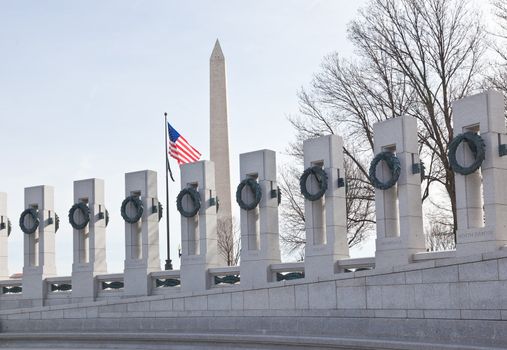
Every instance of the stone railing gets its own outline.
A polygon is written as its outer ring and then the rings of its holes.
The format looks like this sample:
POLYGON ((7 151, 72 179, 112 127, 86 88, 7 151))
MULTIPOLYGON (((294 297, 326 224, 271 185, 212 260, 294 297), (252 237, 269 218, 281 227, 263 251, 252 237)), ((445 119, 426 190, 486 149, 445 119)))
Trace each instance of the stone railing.
POLYGON ((52 277, 46 278, 45 282, 46 280, 48 294, 63 293, 70 293, 72 290, 72 283, 71 278, 69 275, 68 277, 62 276, 64 277, 52 277))
POLYGON ((120 273, 112 274, 97 275, 96 277, 97 298, 106 297, 104 298, 113 297, 120 297, 123 295, 124 287, 124 274, 120 273))
POLYGON ((21 295, 22 291, 22 280, 20 279, 12 279, 8 280, 0 281, 0 298, 6 296, 17 296, 21 295))
POLYGON ((168 292, 172 292, 179 291, 181 285, 180 272, 179 270, 170 270, 168 271, 159 271, 150 273, 150 277, 152 282, 152 294, 155 295, 160 294, 164 294, 168 292))
POLYGON ((57 305, 68 304, 72 302, 72 280, 70 276, 47 277, 43 283, 46 283, 45 289, 44 304, 49 305, 57 305))
POLYGON ((240 266, 227 266, 229 267, 209 268, 208 272, 210 280, 210 286, 213 288, 220 287, 224 287, 236 285, 240 284, 240 266))
POLYGON ((300 279, 305 277, 305 270, 303 262, 295 262, 293 263, 289 263, 271 264, 270 268, 272 276, 271 277, 271 281, 276 282, 287 280, 300 279))
POLYGON ((354 272, 359 271, 370 270, 375 267, 375 258, 369 257, 367 258, 344 259, 339 260, 337 263, 337 272, 354 272))
MULTIPOLYGON (((43 300, 43 305, 56 305, 69 304, 73 302, 72 278, 68 276, 48 277, 43 281, 45 285, 43 300)), ((149 273, 147 277, 151 287, 148 295, 178 295, 181 291, 181 270, 164 270, 149 273)), ((96 289, 96 300, 106 300, 124 298, 125 285, 124 280, 124 273, 114 273, 96 275, 93 281, 96 289)), ((210 267, 206 273, 210 289, 237 287, 241 285, 241 271, 240 266, 210 267)), ((292 262, 288 263, 269 264, 270 280, 265 282, 279 282, 305 279, 305 262, 292 262)), ((12 279, 0 281, 1 292, 0 297, 0 308, 7 309, 16 308, 18 304, 2 303, 2 300, 21 300, 23 279, 12 279)), ((336 276, 349 271, 360 271, 374 268, 374 258, 361 258, 359 259, 346 259, 340 260, 335 263, 337 267, 336 276)))

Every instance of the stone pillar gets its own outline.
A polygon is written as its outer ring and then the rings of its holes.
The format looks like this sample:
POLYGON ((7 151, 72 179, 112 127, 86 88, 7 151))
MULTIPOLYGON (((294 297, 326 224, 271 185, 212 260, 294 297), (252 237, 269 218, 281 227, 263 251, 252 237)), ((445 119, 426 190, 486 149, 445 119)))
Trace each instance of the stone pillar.
POLYGON ((4 280, 9 278, 8 265, 8 239, 9 221, 7 215, 7 194, 0 191, 0 280, 4 280))
MULTIPOLYGON (((504 100, 502 94, 496 91, 491 90, 486 92, 465 98, 453 103, 453 124, 454 136, 469 131, 478 132, 484 141, 486 148, 485 159, 480 169, 469 175, 455 174, 457 213, 458 226, 457 235, 457 254, 463 256, 493 251, 507 244, 507 156, 500 156, 499 151, 500 145, 507 143, 505 119, 504 114, 504 100)), ((472 156, 470 148, 462 143, 459 147, 456 154, 458 162, 465 166, 470 165, 472 156)))
MULTIPOLYGON (((400 162, 401 169, 399 179, 394 186, 386 190, 375 189, 376 227, 377 231, 375 261, 376 268, 387 268, 395 266, 405 265, 411 262, 414 253, 425 251, 425 244, 422 215, 421 190, 421 173, 413 171, 413 165, 419 165, 417 122, 415 118, 408 116, 402 116, 374 124, 374 134, 375 154, 386 151, 394 153, 400 162)), ((389 180, 391 174, 386 164, 382 160, 377 167, 377 178, 383 182, 389 180)))
MULTIPOLYGON (((149 273, 160 270, 159 245, 159 232, 158 209, 157 186, 157 175, 156 171, 146 170, 125 174, 125 196, 137 196, 142 201, 143 207, 143 212, 142 216, 138 222, 132 224, 125 222, 125 243, 126 247, 125 256, 124 283, 124 296, 142 296, 150 294, 151 284, 149 273)), ((129 204, 126 209, 134 215, 132 206, 129 204)))
MULTIPOLYGON (((343 141, 341 137, 336 135, 328 135, 312 139, 306 140, 303 145, 304 155, 304 165, 305 169, 315 166, 321 167, 328 176, 328 188, 323 197, 314 201, 305 200, 305 223, 306 235, 305 258, 305 278, 312 280, 323 278, 332 277, 336 271, 336 260, 350 257, 347 241, 345 185, 344 181, 345 175, 343 155, 343 141)), ((319 188, 316 176, 310 176, 307 181, 307 187, 310 193, 317 193, 319 188)))
MULTIPOLYGON (((22 287, 23 289, 22 298, 31 300, 31 306, 42 306, 46 290, 45 278, 56 276, 55 255, 55 226, 54 197, 54 188, 51 186, 37 186, 33 187, 25 188, 25 209, 29 208, 36 209, 40 222, 36 231, 31 234, 24 234, 24 262, 22 287)), ((25 217, 25 225, 32 226, 33 222, 31 218, 25 217)))
MULTIPOLYGON (((210 280, 207 272, 208 268, 220 266, 220 260, 217 243, 217 214, 215 184, 215 167, 212 161, 199 161, 181 165, 181 189, 192 188, 199 192, 201 207, 197 214, 192 217, 181 216, 181 237, 182 251, 180 271, 181 275, 181 285, 182 291, 201 291, 210 288, 210 280)), ((191 211, 194 207, 189 195, 185 195, 182 199, 183 210, 191 211)))
MULTIPOLYGON (((72 297, 74 302, 83 302, 94 301, 96 294, 96 290, 94 281, 95 275, 107 273, 106 256, 106 213, 104 195, 104 179, 94 179, 74 181, 74 203, 85 203, 88 207, 90 212, 88 225, 82 229, 73 229, 73 254, 72 277, 72 297)), ((85 219, 79 211, 75 211, 74 220, 78 223, 85 219)))
MULTIPOLYGON (((261 150, 240 155, 240 180, 251 178, 259 183, 262 193, 261 200, 256 208, 249 210, 241 210, 241 262, 240 266, 241 278, 241 285, 248 288, 263 285, 271 281, 270 264, 280 263, 278 208, 278 193, 276 163, 276 152, 269 150, 261 150)), ((245 203, 250 203, 254 198, 254 193, 246 186, 242 192, 242 198, 245 203)))

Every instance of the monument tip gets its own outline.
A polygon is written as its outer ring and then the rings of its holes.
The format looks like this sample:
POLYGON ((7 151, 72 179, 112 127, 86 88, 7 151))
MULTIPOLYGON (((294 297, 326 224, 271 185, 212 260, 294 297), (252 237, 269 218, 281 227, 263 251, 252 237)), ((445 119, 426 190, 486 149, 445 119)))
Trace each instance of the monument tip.
POLYGON ((211 60, 221 59, 222 61, 224 58, 224 57, 219 41, 217 37, 211 56, 211 60))

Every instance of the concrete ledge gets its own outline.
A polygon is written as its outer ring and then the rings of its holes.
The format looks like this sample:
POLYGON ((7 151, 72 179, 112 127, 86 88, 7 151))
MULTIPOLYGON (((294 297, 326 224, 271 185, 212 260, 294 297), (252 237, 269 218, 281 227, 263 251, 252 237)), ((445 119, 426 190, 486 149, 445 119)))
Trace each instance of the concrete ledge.
POLYGON ((413 260, 416 261, 420 261, 436 259, 455 258, 456 256, 456 251, 454 250, 449 250, 447 251, 425 252, 423 252, 417 253, 413 255, 413 260))
POLYGON ((7 348, 11 349, 27 347, 34 348, 65 348, 69 349, 104 348, 116 348, 120 346, 125 349, 134 348, 167 349, 167 344, 171 343, 171 349, 186 349, 190 346, 194 349, 225 349, 229 348, 256 349, 306 349, 310 348, 327 349, 381 349, 412 350, 444 350, 448 349, 477 350, 496 350, 502 348, 467 345, 404 341, 385 339, 375 339, 344 337, 323 337, 256 334, 204 333, 153 333, 146 332, 142 333, 42 333, 28 334, 22 333, 0 334, 0 348, 7 348))
POLYGON ((115 318, 26 320, 22 319, 3 321, 0 336, 0 348, 40 347, 53 348, 63 347, 70 348, 96 347, 109 348, 123 348, 137 344, 139 348, 162 348, 157 346, 168 346, 165 342, 169 341, 186 345, 186 349, 233 348, 261 349, 265 348, 298 349, 310 348, 333 349, 493 349, 507 348, 507 322, 491 320, 420 319, 414 318, 396 319, 387 314, 382 318, 372 318, 368 316, 360 318, 347 318, 327 316, 286 317, 278 316, 242 316, 204 317, 197 314, 192 316, 164 317, 115 318))

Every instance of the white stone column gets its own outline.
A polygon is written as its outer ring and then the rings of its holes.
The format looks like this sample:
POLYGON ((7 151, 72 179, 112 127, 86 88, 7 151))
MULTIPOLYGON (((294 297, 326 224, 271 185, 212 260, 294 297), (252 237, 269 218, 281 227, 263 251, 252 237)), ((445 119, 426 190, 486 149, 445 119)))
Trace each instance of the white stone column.
MULTIPOLYGON (((159 232, 158 209, 157 186, 157 172, 150 170, 125 173, 125 197, 134 195, 139 197, 143 205, 143 213, 141 219, 137 222, 133 224, 125 222, 125 243, 126 247, 125 256, 124 283, 124 296, 141 296, 150 294, 151 282, 149 278, 149 273, 160 270, 159 245, 159 232)), ((128 205, 126 209, 133 215, 133 209, 128 205)))
MULTIPOLYGON (((37 210, 40 222, 36 231, 31 234, 24 234, 24 263, 23 272, 22 293, 23 299, 31 300, 31 306, 42 306, 46 291, 45 278, 56 276, 55 255, 55 224, 54 199, 54 188, 51 186, 38 186, 34 187, 25 188, 25 209, 31 208, 37 210)), ((31 218, 25 217, 25 225, 32 226, 33 222, 31 218)))
MULTIPOLYGON (((74 302, 83 302, 94 301, 96 294, 96 290, 94 281, 95 275, 107 273, 106 256, 106 212, 104 194, 104 180, 94 178, 74 182, 74 203, 85 203, 88 207, 90 212, 89 221, 85 228, 78 230, 73 228, 73 254, 72 277, 72 297, 74 302)), ((75 211, 74 218, 78 222, 84 222, 85 219, 79 211, 75 211)))
MULTIPOLYGON (((271 281, 270 264, 280 263, 278 208, 278 193, 276 163, 276 153, 271 150, 261 150, 240 155, 240 180, 251 178, 257 181, 261 189, 262 197, 257 207, 248 211, 241 209, 241 262, 240 266, 241 280, 241 286, 249 288, 264 285, 271 281)), ((242 198, 245 203, 251 203, 255 196, 249 188, 245 187, 242 192, 242 198)))
MULTIPOLYGON (((413 164, 419 164, 417 124, 416 119, 409 116, 402 116, 374 124, 374 133, 375 155, 385 151, 394 152, 400 163, 401 169, 399 178, 396 184, 388 190, 375 189, 375 202, 377 234, 375 260, 376 268, 387 268, 395 266, 405 265, 411 262, 414 253, 425 251, 425 244, 422 215, 421 190, 421 173, 413 173, 413 164)), ((377 178, 383 182, 389 180, 391 174, 386 164, 382 160, 377 167, 377 178)))
MULTIPOLYGON (((345 175, 343 155, 343 141, 341 137, 336 135, 329 135, 307 140, 303 143, 305 169, 315 166, 322 167, 328 178, 328 188, 323 197, 314 201, 305 200, 305 223, 306 235, 305 258, 305 278, 312 280, 323 278, 332 277, 336 271, 336 261, 350 256, 347 242, 345 186, 339 186, 339 178, 344 179, 345 175)), ((319 189, 317 179, 311 175, 307 181, 307 187, 311 193, 316 193, 319 189)))
MULTIPOLYGON (((499 145, 507 143, 505 119, 504 114, 504 100, 502 94, 496 91, 492 90, 456 101, 453 104, 453 124, 454 136, 469 131, 478 132, 484 141, 486 148, 485 159, 480 169, 469 175, 455 174, 457 213, 458 226, 457 235, 457 254, 462 256, 482 253, 496 250, 507 243, 507 156, 499 156, 499 145)), ((470 164, 472 155, 470 149, 462 143, 459 147, 457 153, 457 160, 461 165, 466 166, 470 164)))
MULTIPOLYGON (((218 267, 223 259, 219 258, 217 242, 217 215, 215 181, 215 167, 213 161, 200 161, 181 165, 181 189, 193 188, 199 193, 201 206, 197 214, 193 217, 187 217, 181 216, 181 237, 182 251, 180 272, 182 291, 201 291, 210 288, 210 279, 206 270, 211 267, 218 267)), ((182 200, 183 209, 189 211, 195 208, 189 196, 185 195, 182 200)))
POLYGON ((0 280, 4 280, 9 278, 8 265, 8 227, 9 225, 7 213, 7 194, 3 192, 0 192, 0 280))

